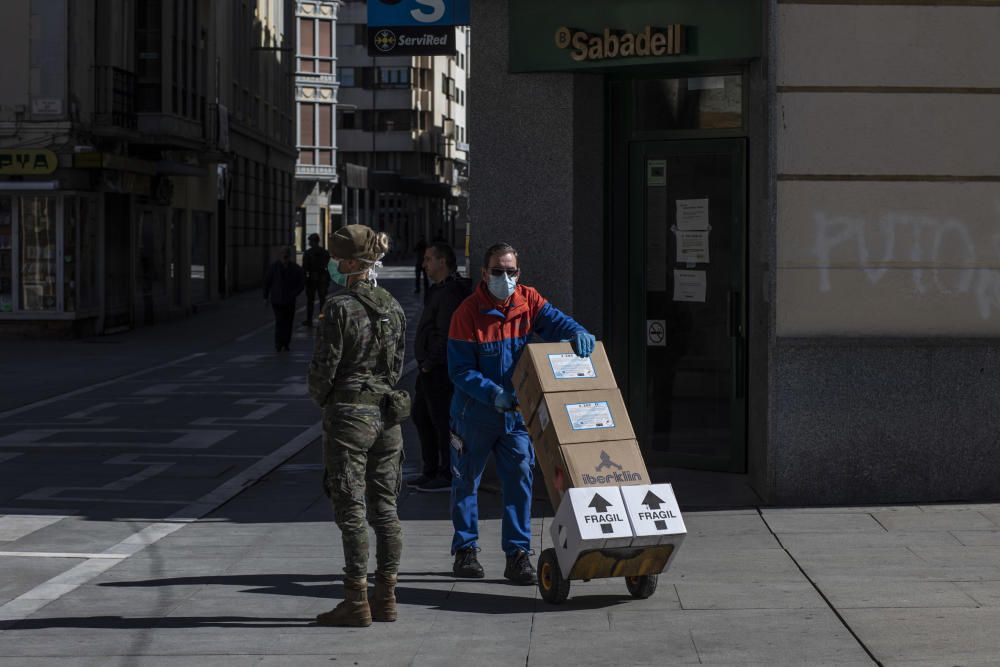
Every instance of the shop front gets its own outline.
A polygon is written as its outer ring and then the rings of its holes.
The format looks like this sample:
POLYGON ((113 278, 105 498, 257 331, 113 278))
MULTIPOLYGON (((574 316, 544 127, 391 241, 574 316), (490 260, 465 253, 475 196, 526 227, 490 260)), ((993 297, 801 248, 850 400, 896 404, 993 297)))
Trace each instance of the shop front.
MULTIPOLYGON (((751 239, 765 217, 760 200, 749 195, 766 187, 763 173, 751 174, 751 165, 765 165, 767 150, 766 122, 756 112, 765 96, 760 71, 763 22, 759 3, 733 0, 698 2, 632 0, 622 2, 509 0, 509 80, 519 82, 571 74, 571 98, 531 110, 536 116, 567 115, 581 128, 594 118, 593 106, 601 109, 599 151, 586 149, 589 133, 577 132, 563 158, 575 171, 569 185, 582 191, 589 171, 598 171, 603 182, 600 250, 590 254, 576 249, 574 279, 582 284, 595 260, 602 265, 600 316, 602 332, 646 460, 653 466, 675 466, 718 471, 747 472, 751 431, 764 426, 747 422, 752 393, 762 376, 750 380, 752 337, 766 337, 766 330, 751 327, 750 310, 761 307, 748 259, 751 239)), ((588 234, 579 211, 569 221, 573 244, 582 247, 588 234)), ((586 312, 587 289, 573 288, 574 311, 586 312)), ((575 193, 572 206, 581 209, 584 192, 575 193)), ((544 274, 535 281, 544 287, 544 274)))
POLYGON ((215 204, 215 191, 200 179, 158 175, 155 163, 94 153, 65 156, 61 165, 58 155, 48 150, 7 149, 0 151, 0 225, 0 334, 15 336, 37 335, 61 337, 111 333, 184 315, 195 305, 212 300, 212 279, 215 235, 210 207, 215 204))

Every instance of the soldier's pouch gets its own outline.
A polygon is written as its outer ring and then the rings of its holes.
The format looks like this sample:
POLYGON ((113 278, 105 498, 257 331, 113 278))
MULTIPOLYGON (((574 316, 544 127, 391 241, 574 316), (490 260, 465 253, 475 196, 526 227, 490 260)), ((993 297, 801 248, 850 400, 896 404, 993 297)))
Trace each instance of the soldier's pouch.
POLYGON ((384 394, 383 405, 383 417, 385 426, 390 427, 399 424, 410 416, 412 407, 410 395, 404 390, 394 390, 384 394))

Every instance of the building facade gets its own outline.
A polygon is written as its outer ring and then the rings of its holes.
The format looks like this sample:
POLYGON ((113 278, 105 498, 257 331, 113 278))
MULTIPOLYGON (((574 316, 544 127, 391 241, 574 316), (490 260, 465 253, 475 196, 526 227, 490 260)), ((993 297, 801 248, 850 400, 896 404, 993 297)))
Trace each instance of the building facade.
POLYGON ((278 245, 291 242, 294 149, 291 57, 283 55, 286 27, 292 29, 291 6, 279 0, 73 1, 14 0, 3 4, 0 46, 8 74, 0 82, 0 162, 10 159, 0 179, 0 332, 75 335, 115 331, 188 314, 198 306, 260 283, 263 267, 278 245))
POLYGON ((337 181, 336 139, 338 87, 336 76, 337 67, 336 26, 340 4, 339 0, 300 0, 296 5, 297 51, 296 70, 297 144, 298 156, 296 164, 296 245, 300 251, 307 247, 307 237, 314 233, 319 234, 325 246, 329 236, 340 223, 341 205, 334 200, 337 181))
POLYGON ((780 504, 874 503, 997 499, 1000 495, 1000 460, 995 455, 1000 412, 992 405, 1000 387, 1000 160, 994 150, 1000 69, 992 28, 1000 18, 995 3, 756 1, 473 0, 472 25, 478 36, 471 134, 482 158, 476 166, 474 259, 492 242, 507 240, 520 249, 524 279, 605 339, 645 457, 653 468, 673 466, 745 473, 765 501, 780 504))
POLYGON ((340 107, 337 119, 338 163, 344 176, 341 181, 344 222, 363 222, 388 233, 393 240, 393 257, 408 253, 420 237, 429 240, 438 236, 452 242, 464 238, 467 219, 469 152, 467 118, 470 42, 469 27, 457 27, 455 55, 370 57, 367 48, 367 2, 347 1, 342 8, 337 30, 337 72, 340 107))

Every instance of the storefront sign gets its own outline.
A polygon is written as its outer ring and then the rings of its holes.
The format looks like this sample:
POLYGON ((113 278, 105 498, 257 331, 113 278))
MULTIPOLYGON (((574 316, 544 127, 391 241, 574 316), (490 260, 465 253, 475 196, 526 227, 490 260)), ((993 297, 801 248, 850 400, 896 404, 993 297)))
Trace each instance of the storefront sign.
POLYGON ((760 0, 619 0, 612 2, 605 0, 508 0, 510 9, 509 46, 509 62, 511 72, 594 70, 610 71, 624 67, 697 62, 701 63, 743 61, 760 57, 763 26, 760 0))
POLYGON ((555 33, 555 41, 558 48, 570 50, 570 57, 575 61, 595 61, 622 58, 676 55, 684 53, 684 26, 676 24, 663 29, 646 26, 643 31, 636 33, 606 28, 599 34, 592 34, 582 30, 575 31, 561 26, 555 33))
POLYGON ((452 55, 456 50, 455 26, 404 27, 392 27, 368 28, 368 56, 452 55))
POLYGON ((1 149, 0 154, 0 175, 45 175, 53 173, 58 166, 58 158, 52 151, 43 149, 1 149))
POLYGON ((370 0, 367 4, 368 56, 449 55, 456 52, 455 26, 470 24, 470 0, 370 0))

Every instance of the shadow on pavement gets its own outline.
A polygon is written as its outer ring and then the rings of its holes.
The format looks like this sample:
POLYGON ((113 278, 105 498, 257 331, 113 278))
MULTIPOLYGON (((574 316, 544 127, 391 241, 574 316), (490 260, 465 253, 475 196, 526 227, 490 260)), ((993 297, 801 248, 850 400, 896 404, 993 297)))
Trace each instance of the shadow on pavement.
MULTIPOLYGON (((396 590, 399 604, 423 606, 431 610, 493 614, 518 614, 556 611, 562 607, 547 604, 533 596, 524 596, 524 590, 534 587, 513 586, 503 579, 463 580, 439 572, 401 572, 396 590), (429 588, 412 586, 418 584, 443 584, 460 583, 495 588, 496 592, 478 592, 445 588, 429 588), (513 595, 504 595, 503 590, 519 591, 513 595), (440 579, 427 579, 428 575, 440 579)), ((171 586, 217 586, 246 587, 241 593, 315 598, 336 601, 343 598, 342 578, 337 575, 281 574, 255 574, 181 577, 99 583, 102 587, 125 588, 155 588, 171 586)), ((623 591, 621 595, 595 594, 572 598, 563 606, 578 609, 600 609, 626 603, 633 598, 623 591)), ((28 626, 23 622, 15 626, 24 629, 35 627, 62 627, 54 624, 64 621, 76 623, 86 621, 86 617, 67 619, 33 619, 29 622, 38 625, 28 626)), ((233 597, 234 607, 238 607, 243 603, 233 597)))
POLYGON ((222 628, 272 628, 301 627, 316 624, 313 617, 297 619, 231 616, 187 617, 142 617, 96 616, 86 617, 44 618, 21 621, 6 630, 33 630, 57 628, 122 629, 158 629, 215 627, 222 628))

